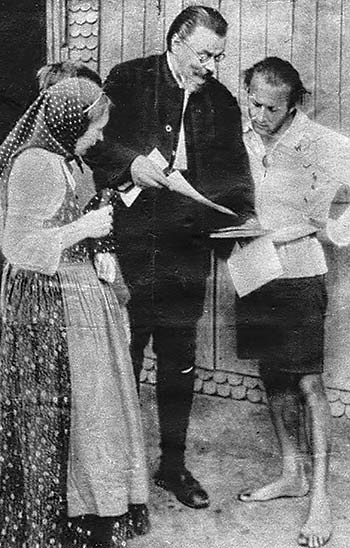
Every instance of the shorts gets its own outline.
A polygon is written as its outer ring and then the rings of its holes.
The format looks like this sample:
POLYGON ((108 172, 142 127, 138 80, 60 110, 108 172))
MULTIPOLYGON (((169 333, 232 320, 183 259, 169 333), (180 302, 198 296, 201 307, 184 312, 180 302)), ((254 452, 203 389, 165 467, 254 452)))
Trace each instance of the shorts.
POLYGON ((301 278, 283 278, 274 280, 248 295, 236 300, 237 354, 240 359, 258 359, 281 371, 300 374, 322 373, 324 357, 324 323, 327 304, 327 295, 324 276, 316 276, 301 278))

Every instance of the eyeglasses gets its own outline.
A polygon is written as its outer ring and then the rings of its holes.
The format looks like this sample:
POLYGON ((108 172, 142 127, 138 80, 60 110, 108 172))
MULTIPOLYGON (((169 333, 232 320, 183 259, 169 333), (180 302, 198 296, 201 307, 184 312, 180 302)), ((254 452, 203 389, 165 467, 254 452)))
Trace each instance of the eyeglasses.
POLYGON ((208 53, 199 53, 194 50, 187 42, 183 40, 182 43, 188 47, 196 56, 201 64, 204 65, 210 61, 212 58, 216 64, 220 62, 225 58, 226 54, 222 51, 221 53, 216 55, 208 53))

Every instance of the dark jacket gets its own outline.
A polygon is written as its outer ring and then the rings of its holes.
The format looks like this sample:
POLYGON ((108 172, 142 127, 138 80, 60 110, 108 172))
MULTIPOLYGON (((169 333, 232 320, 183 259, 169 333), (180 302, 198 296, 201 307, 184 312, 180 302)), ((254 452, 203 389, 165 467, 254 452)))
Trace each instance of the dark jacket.
MULTIPOLYGON (((208 198, 239 213, 239 220, 212 210, 176 193, 165 190, 144 189, 130 209, 121 204, 115 208, 115 234, 122 268, 126 269, 126 278, 132 284, 140 283, 140 276, 144 275, 143 283, 169 275, 175 268, 181 278, 205 276, 208 270, 208 248, 200 236, 218 226, 241 223, 254 212, 253 185, 246 151, 241 136, 241 114, 236 100, 225 87, 214 78, 210 78, 201 90, 190 95, 184 118, 188 170, 186 177, 193 187, 208 198)), ((148 155, 156 146, 170 164, 174 161, 180 125, 184 91, 179 88, 169 69, 165 54, 129 61, 116 66, 111 71, 105 83, 105 90, 113 104, 109 122, 105 130, 105 140, 90 156, 90 164, 93 168, 97 189, 109 186, 115 188, 130 177, 129 167, 134 158, 140 154, 148 155)))

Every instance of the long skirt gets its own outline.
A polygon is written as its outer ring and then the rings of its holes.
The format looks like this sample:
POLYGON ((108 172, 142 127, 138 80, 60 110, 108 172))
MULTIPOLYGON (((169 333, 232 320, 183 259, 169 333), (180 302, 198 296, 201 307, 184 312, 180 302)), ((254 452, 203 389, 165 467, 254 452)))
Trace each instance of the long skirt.
POLYGON ((3 280, 2 295, 3 330, 1 343, 0 504, 0 546, 4 548, 62 548, 100 546, 108 548, 125 546, 127 536, 146 532, 148 525, 147 506, 147 478, 137 393, 119 306, 112 291, 98 281, 90 264, 67 265, 53 276, 8 267, 3 280))

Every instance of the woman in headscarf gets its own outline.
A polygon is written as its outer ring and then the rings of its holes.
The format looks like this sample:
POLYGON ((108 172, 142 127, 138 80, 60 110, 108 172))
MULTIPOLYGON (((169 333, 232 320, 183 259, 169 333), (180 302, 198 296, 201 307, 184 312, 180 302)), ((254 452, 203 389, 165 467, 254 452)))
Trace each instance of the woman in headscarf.
POLYGON ((108 100, 96 83, 80 78, 68 78, 44 91, 23 116, 0 148, 0 180, 4 198, 5 220, 3 251, 7 261, 2 282, 3 335, 1 343, 0 512, 0 545, 9 548, 53 548, 89 547, 120 548, 126 546, 126 536, 145 533, 148 527, 147 502, 147 478, 137 393, 119 306, 108 284, 99 282, 86 250, 85 239, 105 236, 111 228, 111 205, 82 215, 76 200, 70 164, 102 138, 102 130, 108 119, 108 100))
MULTIPOLYGON (((120 306, 124 326, 130 339, 130 330, 127 306, 130 296, 129 291, 123 278, 116 252, 113 233, 106 237, 92 240, 90 250, 93 260, 95 269, 99 278, 112 284, 120 306)), ((120 200, 119 192, 112 189, 104 189, 96 193, 92 172, 82 156, 83 164, 79 166, 73 162, 73 176, 76 182, 76 192, 81 206, 84 212, 99 208, 103 204, 111 204, 114 208, 116 203, 120 200)), ((98 73, 87 65, 78 61, 67 60, 42 66, 36 73, 40 91, 44 90, 64 79, 73 77, 84 78, 96 83, 100 87, 102 87, 102 81, 98 73)))

